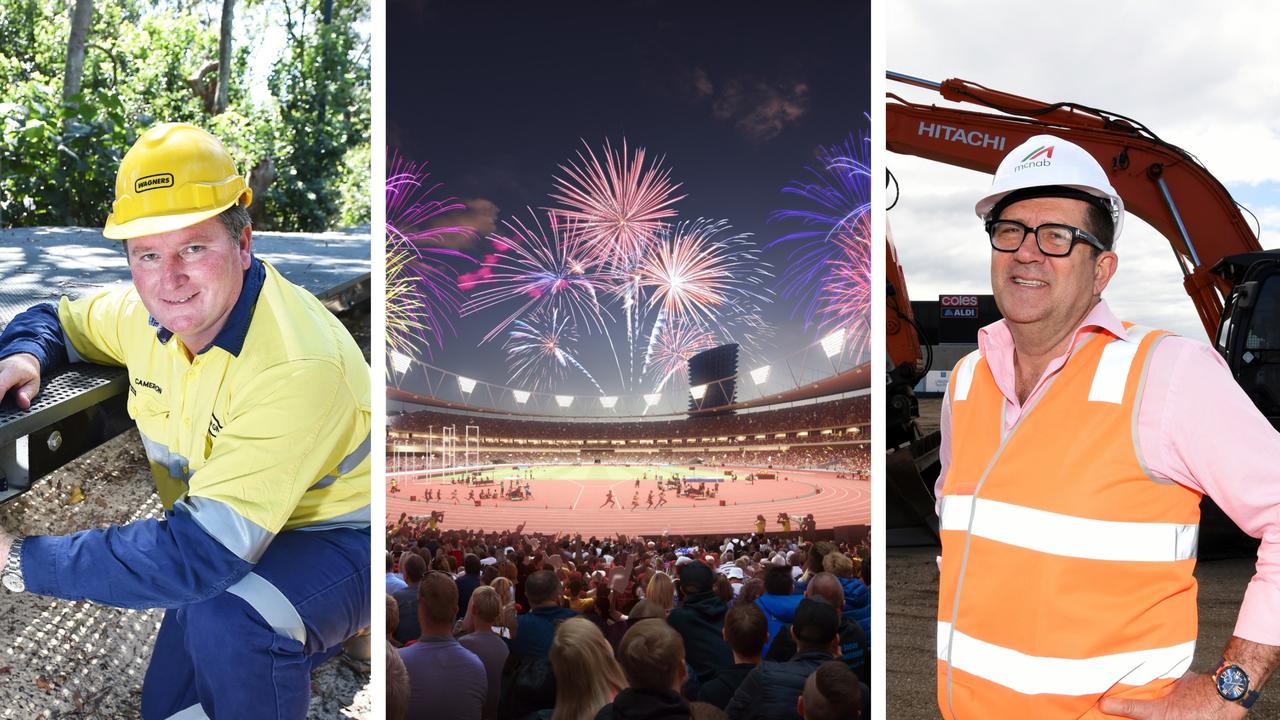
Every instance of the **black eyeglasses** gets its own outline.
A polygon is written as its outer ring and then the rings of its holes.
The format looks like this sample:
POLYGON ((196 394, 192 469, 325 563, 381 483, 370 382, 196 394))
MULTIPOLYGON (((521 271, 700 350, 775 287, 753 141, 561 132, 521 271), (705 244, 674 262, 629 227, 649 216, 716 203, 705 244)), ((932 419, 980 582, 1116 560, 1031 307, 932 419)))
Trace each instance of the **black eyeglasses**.
POLYGON ((1070 254, 1076 243, 1084 242, 1100 250, 1106 250, 1102 242, 1086 231, 1070 225, 1055 223, 1046 223, 1032 228, 1020 222, 1012 220, 990 220, 984 224, 993 249, 1002 252, 1012 253, 1018 251, 1025 240, 1027 234, 1034 234, 1039 251, 1047 256, 1062 257, 1070 254))

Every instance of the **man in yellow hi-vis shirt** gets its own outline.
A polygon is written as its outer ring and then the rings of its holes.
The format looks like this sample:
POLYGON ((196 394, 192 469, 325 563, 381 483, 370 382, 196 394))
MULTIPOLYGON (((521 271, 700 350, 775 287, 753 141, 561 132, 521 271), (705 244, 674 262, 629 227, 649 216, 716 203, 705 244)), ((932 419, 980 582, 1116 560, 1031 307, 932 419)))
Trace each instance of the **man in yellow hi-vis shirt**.
POLYGON ((14 319, 0 336, 0 397, 12 391, 19 406, 28 408, 43 374, 70 360, 127 367, 130 414, 137 423, 165 510, 164 517, 64 536, 15 538, 0 531, 0 578, 7 589, 136 608, 167 607, 143 688, 142 717, 300 718, 307 714, 311 664, 370 622, 370 379, 368 366, 348 332, 315 298, 254 256, 247 207, 253 195, 217 138, 189 124, 163 124, 146 131, 122 160, 116 183, 116 198, 103 235, 123 240, 134 285, 71 301, 35 307, 14 319))

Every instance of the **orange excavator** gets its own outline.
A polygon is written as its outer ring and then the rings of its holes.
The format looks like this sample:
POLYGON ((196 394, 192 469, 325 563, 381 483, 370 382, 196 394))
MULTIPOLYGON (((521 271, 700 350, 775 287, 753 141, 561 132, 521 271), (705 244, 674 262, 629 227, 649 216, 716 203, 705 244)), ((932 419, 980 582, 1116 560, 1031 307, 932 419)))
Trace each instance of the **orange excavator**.
MULTIPOLYGON (((1121 115, 1070 102, 1048 103, 995 90, 957 78, 938 83, 889 71, 889 80, 934 91, 946 100, 980 106, 982 111, 913 103, 889 92, 886 105, 886 142, 888 150, 992 174, 1006 153, 1034 135, 1051 134, 1080 145, 1100 162, 1130 212, 1147 222, 1169 241, 1186 290, 1214 347, 1223 355, 1238 383, 1275 427, 1280 428, 1280 251, 1262 251, 1257 235, 1228 191, 1193 155, 1161 139, 1143 124, 1121 115)), ((887 239, 887 349, 892 365, 886 407, 890 511, 889 526, 910 524, 936 531, 932 491, 937 472, 938 433, 922 434, 917 424, 917 403, 911 389, 927 370, 918 328, 912 315, 902 272, 890 234, 887 239)), ((1241 534, 1206 498, 1202 523, 1202 545, 1213 543, 1214 530, 1225 522, 1224 535, 1241 534)))

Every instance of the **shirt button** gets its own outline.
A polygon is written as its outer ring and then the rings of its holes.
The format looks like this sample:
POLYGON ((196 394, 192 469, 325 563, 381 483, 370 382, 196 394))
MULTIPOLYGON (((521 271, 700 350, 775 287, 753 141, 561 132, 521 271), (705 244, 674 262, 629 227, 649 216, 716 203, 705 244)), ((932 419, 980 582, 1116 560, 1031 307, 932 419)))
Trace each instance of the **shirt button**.
POLYGON ((184 426, 190 426, 191 422, 189 417, 184 417, 182 421, 184 426))

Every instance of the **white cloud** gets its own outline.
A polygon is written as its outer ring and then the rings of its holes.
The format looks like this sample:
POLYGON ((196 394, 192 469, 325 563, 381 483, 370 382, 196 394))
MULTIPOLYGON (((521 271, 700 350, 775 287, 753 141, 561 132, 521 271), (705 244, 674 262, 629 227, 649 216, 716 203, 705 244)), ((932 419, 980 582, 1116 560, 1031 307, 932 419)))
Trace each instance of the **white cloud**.
MULTIPOLYGON (((888 4, 887 68, 935 82, 958 77, 992 88, 1050 102, 1070 101, 1118 113, 1142 122, 1157 135, 1195 155, 1230 189, 1280 181, 1280 84, 1273 79, 1280 62, 1280 44, 1264 40, 1259 29, 1280 26, 1280 7, 1265 2, 1148 4, 1089 1, 1055 5, 997 2, 946 4, 906 0, 888 4)), ((914 300, 929 299, 943 293, 989 292, 989 249, 972 205, 990 185, 988 176, 890 152, 885 161, 901 184, 901 196, 889 219, 914 300)), ((1200 339, 1208 338, 1182 285, 1182 276, 1167 240, 1130 214, 1119 246, 1120 270, 1104 296, 1120 317, 1200 339)), ((1259 207, 1251 207, 1263 224, 1263 245, 1280 233, 1280 198, 1264 196, 1259 207)), ((949 105, 936 94, 892 82, 886 88, 912 101, 949 105)))

